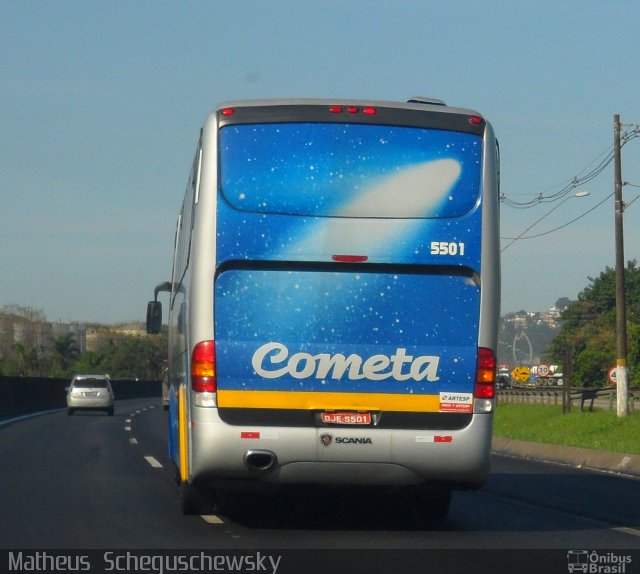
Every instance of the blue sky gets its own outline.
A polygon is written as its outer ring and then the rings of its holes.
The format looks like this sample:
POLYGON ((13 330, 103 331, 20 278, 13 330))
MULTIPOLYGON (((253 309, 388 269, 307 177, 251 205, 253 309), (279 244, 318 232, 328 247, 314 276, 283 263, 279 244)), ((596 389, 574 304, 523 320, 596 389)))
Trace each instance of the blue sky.
MULTIPOLYGON (((639 48, 637 27, 640 5, 635 1, 439 1, 379 0, 318 1, 296 0, 52 2, 5 0, 0 4, 0 193, 3 201, 0 210, 0 305, 16 304, 42 309, 50 320, 116 322, 143 318, 155 284, 169 279, 174 226, 201 123, 220 101, 245 98, 308 97, 401 100, 418 95, 437 97, 452 105, 477 109, 493 124, 502 146, 502 193, 521 203, 557 192, 575 177, 590 171, 613 144, 613 114, 620 113, 623 123, 640 124, 639 48)), ((614 266, 613 198, 564 229, 536 239, 518 240, 503 252, 503 311, 548 309, 562 296, 573 298, 607 266, 614 266)), ((613 168, 610 164, 594 181, 574 191, 589 191, 589 197, 569 199, 531 229, 530 235, 557 228, 592 208, 613 192, 613 168)), ((546 203, 526 210, 502 206, 502 237, 515 237, 559 204, 546 203)), ((623 147, 624 196, 629 203, 640 193, 640 138, 623 147)), ((626 259, 639 258, 640 200, 629 207, 625 215, 626 259)))

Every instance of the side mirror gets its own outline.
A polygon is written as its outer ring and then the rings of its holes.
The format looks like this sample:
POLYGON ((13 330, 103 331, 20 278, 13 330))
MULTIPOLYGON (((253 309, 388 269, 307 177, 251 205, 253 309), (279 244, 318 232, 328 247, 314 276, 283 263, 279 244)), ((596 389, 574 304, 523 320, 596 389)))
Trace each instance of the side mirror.
POLYGON ((146 329, 148 334, 156 334, 160 333, 162 325, 162 306, 161 302, 157 301, 150 301, 147 306, 146 329))

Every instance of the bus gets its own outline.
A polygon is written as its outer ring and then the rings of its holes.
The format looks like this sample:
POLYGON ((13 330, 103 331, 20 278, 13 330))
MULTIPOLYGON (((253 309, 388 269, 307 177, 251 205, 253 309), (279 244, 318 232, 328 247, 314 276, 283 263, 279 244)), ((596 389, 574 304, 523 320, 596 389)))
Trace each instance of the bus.
POLYGON ((390 487, 419 501, 426 512, 445 517, 453 490, 478 488, 488 479, 494 403, 500 291, 498 145, 491 125, 476 111, 449 107, 439 100, 414 98, 406 102, 289 99, 227 102, 210 114, 202 128, 177 223, 171 280, 158 285, 147 309, 147 332, 159 333, 163 319, 159 293, 168 291, 169 454, 176 466, 183 513, 194 513, 219 494, 256 489, 390 487))

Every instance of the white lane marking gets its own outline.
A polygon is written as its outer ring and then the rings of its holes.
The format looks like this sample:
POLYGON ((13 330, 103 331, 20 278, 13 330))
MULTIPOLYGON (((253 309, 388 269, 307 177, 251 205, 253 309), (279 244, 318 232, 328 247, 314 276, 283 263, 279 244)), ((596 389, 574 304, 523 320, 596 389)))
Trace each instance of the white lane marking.
POLYGON ((163 468, 163 465, 156 459, 152 456, 144 456, 145 460, 154 468, 163 468))
POLYGON ((202 519, 209 524, 222 524, 224 523, 222 519, 216 515, 201 515, 202 519))
POLYGON ((612 530, 630 535, 638 537, 640 537, 640 530, 628 527, 615 527, 610 530, 612 530))
POLYGON ((124 421, 127 423, 131 423, 131 418, 127 419, 124 421))
POLYGON ((129 440, 130 444, 138 444, 138 442, 136 438, 130 438, 129 440))
POLYGON ((66 411, 66 408, 58 408, 54 409, 32 413, 12 418, 0 421, 0 427, 31 418, 40 416, 52 413, 66 411))
POLYGON ((130 431, 132 430, 130 426, 125 426, 124 429, 126 431, 130 431))
POLYGON ((567 516, 580 519, 601 529, 613 531, 633 536, 640 537, 640 530, 629 527, 618 527, 608 522, 575 512, 569 510, 557 509, 551 507, 547 507, 506 495, 487 489, 485 491, 491 495, 517 505, 528 507, 562 516, 567 516))

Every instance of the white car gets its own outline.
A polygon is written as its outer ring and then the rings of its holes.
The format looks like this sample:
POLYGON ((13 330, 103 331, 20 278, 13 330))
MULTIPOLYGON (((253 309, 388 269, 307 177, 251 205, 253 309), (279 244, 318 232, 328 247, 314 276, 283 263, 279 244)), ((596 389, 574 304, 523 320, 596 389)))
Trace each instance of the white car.
POLYGON ((113 416, 114 412, 114 401, 115 399, 108 375, 75 375, 72 380, 70 385, 66 390, 67 411, 68 415, 73 415, 75 410, 80 409, 84 409, 105 410, 109 416, 113 416))

